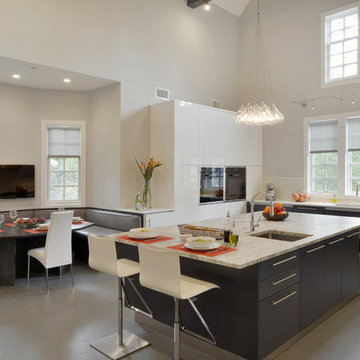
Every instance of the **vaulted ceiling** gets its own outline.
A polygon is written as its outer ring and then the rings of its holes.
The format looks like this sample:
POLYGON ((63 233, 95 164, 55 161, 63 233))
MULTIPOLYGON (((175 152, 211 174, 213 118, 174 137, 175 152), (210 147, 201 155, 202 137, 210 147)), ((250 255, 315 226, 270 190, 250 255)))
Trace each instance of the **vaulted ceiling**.
POLYGON ((212 0, 212 3, 228 11, 237 16, 241 16, 241 15, 245 9, 248 4, 250 0, 212 0))

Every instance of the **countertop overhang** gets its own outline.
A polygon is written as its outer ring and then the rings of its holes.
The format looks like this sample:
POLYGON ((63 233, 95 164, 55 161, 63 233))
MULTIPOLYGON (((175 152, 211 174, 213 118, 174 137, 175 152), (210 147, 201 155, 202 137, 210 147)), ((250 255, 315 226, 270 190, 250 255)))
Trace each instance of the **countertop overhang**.
MULTIPOLYGON (((287 219, 281 222, 269 221, 262 217, 260 212, 256 212, 255 217, 256 221, 260 217, 260 225, 254 233, 258 233, 270 230, 274 230, 286 232, 307 234, 311 236, 305 238, 297 241, 291 242, 269 239, 251 236, 252 232, 249 231, 250 225, 250 214, 244 214, 231 217, 231 225, 235 220, 235 232, 239 234, 239 240, 236 251, 214 257, 210 257, 181 251, 178 251, 179 255, 185 257, 219 265, 240 269, 256 264, 275 257, 319 242, 326 239, 334 236, 338 236, 347 232, 360 228, 360 218, 296 213, 291 213, 287 219)), ((155 228, 158 234, 173 237, 175 240, 164 241, 149 245, 161 248, 165 248, 182 243, 181 242, 177 225, 164 227, 155 228)), ((223 229, 224 225, 224 218, 217 218, 193 223, 190 224, 195 225, 223 229)), ((138 242, 120 239, 116 237, 127 233, 118 233, 107 236, 113 237, 119 242, 135 246, 137 246, 138 242)))

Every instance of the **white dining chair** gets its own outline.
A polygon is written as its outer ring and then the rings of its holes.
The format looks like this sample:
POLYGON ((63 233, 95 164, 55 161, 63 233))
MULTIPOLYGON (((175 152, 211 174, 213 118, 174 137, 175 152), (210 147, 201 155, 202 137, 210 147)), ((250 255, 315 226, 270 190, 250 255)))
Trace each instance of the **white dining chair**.
POLYGON ((174 298, 175 304, 174 337, 174 360, 180 360, 180 329, 185 332, 197 338, 212 344, 216 344, 215 338, 207 324, 194 303, 194 297, 212 289, 220 287, 215 284, 186 276, 181 274, 179 255, 175 251, 171 251, 167 249, 157 248, 153 246, 139 244, 140 274, 140 285, 170 296, 174 298), (209 335, 209 338, 203 336, 185 328, 181 323, 179 300, 187 300, 209 335))
POLYGON ((123 312, 124 308, 123 289, 126 305, 131 309, 152 318, 152 312, 130 277, 139 273, 140 270, 138 262, 123 258, 117 259, 115 243, 114 238, 108 237, 98 237, 88 233, 89 255, 89 266, 96 270, 118 277, 118 332, 94 342, 90 346, 108 357, 112 359, 118 359, 134 352, 148 345, 149 342, 123 329, 123 312), (124 283, 125 279, 127 279, 135 292, 138 296, 147 310, 147 312, 137 308, 129 303, 126 293, 124 283))
POLYGON ((28 256, 27 279, 27 286, 29 286, 30 276, 30 265, 31 257, 35 258, 44 266, 46 274, 46 292, 49 293, 48 278, 48 269, 58 267, 60 267, 60 274, 61 272, 61 266, 70 265, 72 283, 72 287, 74 287, 74 280, 72 262, 72 247, 71 243, 72 231, 72 219, 74 212, 71 211, 52 212, 47 234, 45 247, 37 248, 29 250, 27 254, 28 256))

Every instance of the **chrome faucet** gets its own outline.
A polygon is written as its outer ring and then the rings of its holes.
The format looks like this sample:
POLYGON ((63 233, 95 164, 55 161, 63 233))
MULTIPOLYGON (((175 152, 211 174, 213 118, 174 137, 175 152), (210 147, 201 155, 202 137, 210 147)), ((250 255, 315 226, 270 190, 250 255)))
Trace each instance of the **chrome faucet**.
MULTIPOLYGON (((264 191, 259 191, 261 192, 256 193, 251 200, 251 215, 250 228, 250 232, 256 231, 255 230, 255 228, 259 226, 259 220, 256 224, 254 218, 254 203, 256 198, 260 195, 268 195, 268 193, 264 191)), ((270 194, 269 198, 270 204, 270 215, 271 217, 274 216, 274 209, 273 202, 273 198, 270 194)))

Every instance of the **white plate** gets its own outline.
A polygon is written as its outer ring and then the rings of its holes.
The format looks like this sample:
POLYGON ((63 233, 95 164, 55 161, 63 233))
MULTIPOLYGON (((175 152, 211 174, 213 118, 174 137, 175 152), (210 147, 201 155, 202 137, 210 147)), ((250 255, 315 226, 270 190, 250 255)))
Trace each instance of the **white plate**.
POLYGON ((213 242, 205 245, 208 247, 204 248, 200 248, 191 246, 194 244, 190 243, 185 243, 184 247, 191 250, 196 251, 202 252, 212 250, 214 250, 220 247, 220 243, 219 245, 217 242, 213 242))
POLYGON ((129 230, 128 237, 135 239, 149 239, 158 236, 158 234, 151 229, 149 228, 134 228, 129 230))
POLYGON ((133 232, 129 232, 128 235, 129 238, 141 240, 149 239, 154 238, 158 236, 158 234, 154 232, 139 233, 133 232))

